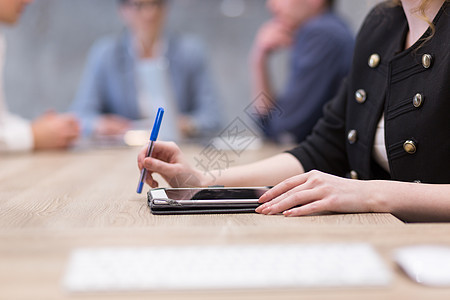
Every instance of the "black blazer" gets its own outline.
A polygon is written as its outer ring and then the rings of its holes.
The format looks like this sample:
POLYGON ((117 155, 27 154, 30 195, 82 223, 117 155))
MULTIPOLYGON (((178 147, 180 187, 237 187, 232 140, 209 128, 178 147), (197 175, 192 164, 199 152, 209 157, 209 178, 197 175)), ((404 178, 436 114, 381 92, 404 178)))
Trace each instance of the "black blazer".
MULTIPOLYGON (((352 70, 348 78, 343 84, 337 96, 324 107, 324 115, 305 142, 289 152, 299 159, 306 171, 315 169, 341 176, 351 174, 351 178, 370 179, 387 179, 433 183, 450 183, 450 4, 445 2, 433 21, 436 31, 433 37, 425 43, 421 40, 407 50, 403 50, 408 27, 405 15, 401 7, 383 3, 374 8, 366 19, 357 38, 352 70), (385 117, 385 138, 390 170, 390 174, 385 173, 373 160, 372 155, 373 144, 377 125, 383 113, 385 117)), ((428 30, 422 38, 429 37, 432 31, 428 30)))

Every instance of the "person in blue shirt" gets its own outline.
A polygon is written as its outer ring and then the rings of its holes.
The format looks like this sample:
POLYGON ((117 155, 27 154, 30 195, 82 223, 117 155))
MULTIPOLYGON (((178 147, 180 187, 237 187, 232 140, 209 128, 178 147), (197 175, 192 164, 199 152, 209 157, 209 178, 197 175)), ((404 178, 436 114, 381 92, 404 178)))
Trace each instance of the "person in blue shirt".
POLYGON ((80 117, 84 136, 97 135, 119 135, 136 125, 136 121, 148 119, 149 123, 140 124, 149 127, 155 116, 158 107, 163 106, 166 110, 164 125, 161 129, 160 138, 172 140, 210 135, 220 128, 221 117, 218 100, 207 65, 205 50, 199 40, 194 37, 169 34, 164 33, 164 24, 168 4, 166 0, 119 0, 119 13, 128 30, 118 37, 109 37, 98 41, 91 51, 79 89, 71 109, 80 117))
POLYGON ((347 74, 351 65, 354 43, 353 35, 347 26, 333 11, 333 0, 268 0, 267 5, 274 17, 262 26, 255 40, 251 55, 251 67, 253 80, 254 108, 265 134, 269 138, 279 142, 296 143, 303 141, 311 132, 313 127, 322 115, 322 108, 325 103, 334 96, 342 80, 347 74), (290 48, 291 52, 288 77, 286 85, 279 95, 274 94, 268 64, 271 54, 283 48, 290 48))

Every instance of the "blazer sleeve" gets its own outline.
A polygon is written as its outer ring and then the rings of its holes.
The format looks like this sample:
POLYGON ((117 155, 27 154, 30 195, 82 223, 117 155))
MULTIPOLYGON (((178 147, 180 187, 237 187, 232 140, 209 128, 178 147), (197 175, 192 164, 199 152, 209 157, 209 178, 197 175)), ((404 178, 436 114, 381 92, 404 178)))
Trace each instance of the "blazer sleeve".
POLYGON ((314 128, 311 135, 297 147, 287 152, 293 155, 299 160, 306 172, 314 169, 340 176, 345 176, 349 170, 349 164, 346 152, 346 129, 345 125, 346 111, 347 87, 347 80, 344 80, 337 95, 329 102, 324 106, 324 116, 318 122, 314 128))

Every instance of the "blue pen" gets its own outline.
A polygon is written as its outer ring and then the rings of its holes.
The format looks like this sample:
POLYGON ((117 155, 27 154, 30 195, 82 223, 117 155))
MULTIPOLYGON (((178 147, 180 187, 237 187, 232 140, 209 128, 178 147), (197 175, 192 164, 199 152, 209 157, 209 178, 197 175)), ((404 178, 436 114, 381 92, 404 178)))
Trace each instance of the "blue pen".
MULTIPOLYGON (((150 138, 150 141, 147 150, 146 157, 150 157, 152 155, 154 144, 158 136, 161 124, 164 113, 164 110, 161 106, 158 110, 153 127, 150 138)), ((142 191, 147 172, 145 168, 143 168, 141 172, 141 173, 137 189, 137 193, 141 193, 142 191)))

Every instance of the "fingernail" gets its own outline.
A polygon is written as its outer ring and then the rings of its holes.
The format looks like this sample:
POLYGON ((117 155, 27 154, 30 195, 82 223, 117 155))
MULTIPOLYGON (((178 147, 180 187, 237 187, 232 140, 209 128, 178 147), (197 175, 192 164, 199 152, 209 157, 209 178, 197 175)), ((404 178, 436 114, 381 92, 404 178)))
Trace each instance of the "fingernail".
POLYGON ((261 212, 263 214, 268 214, 270 211, 270 207, 268 207, 264 208, 261 212))

